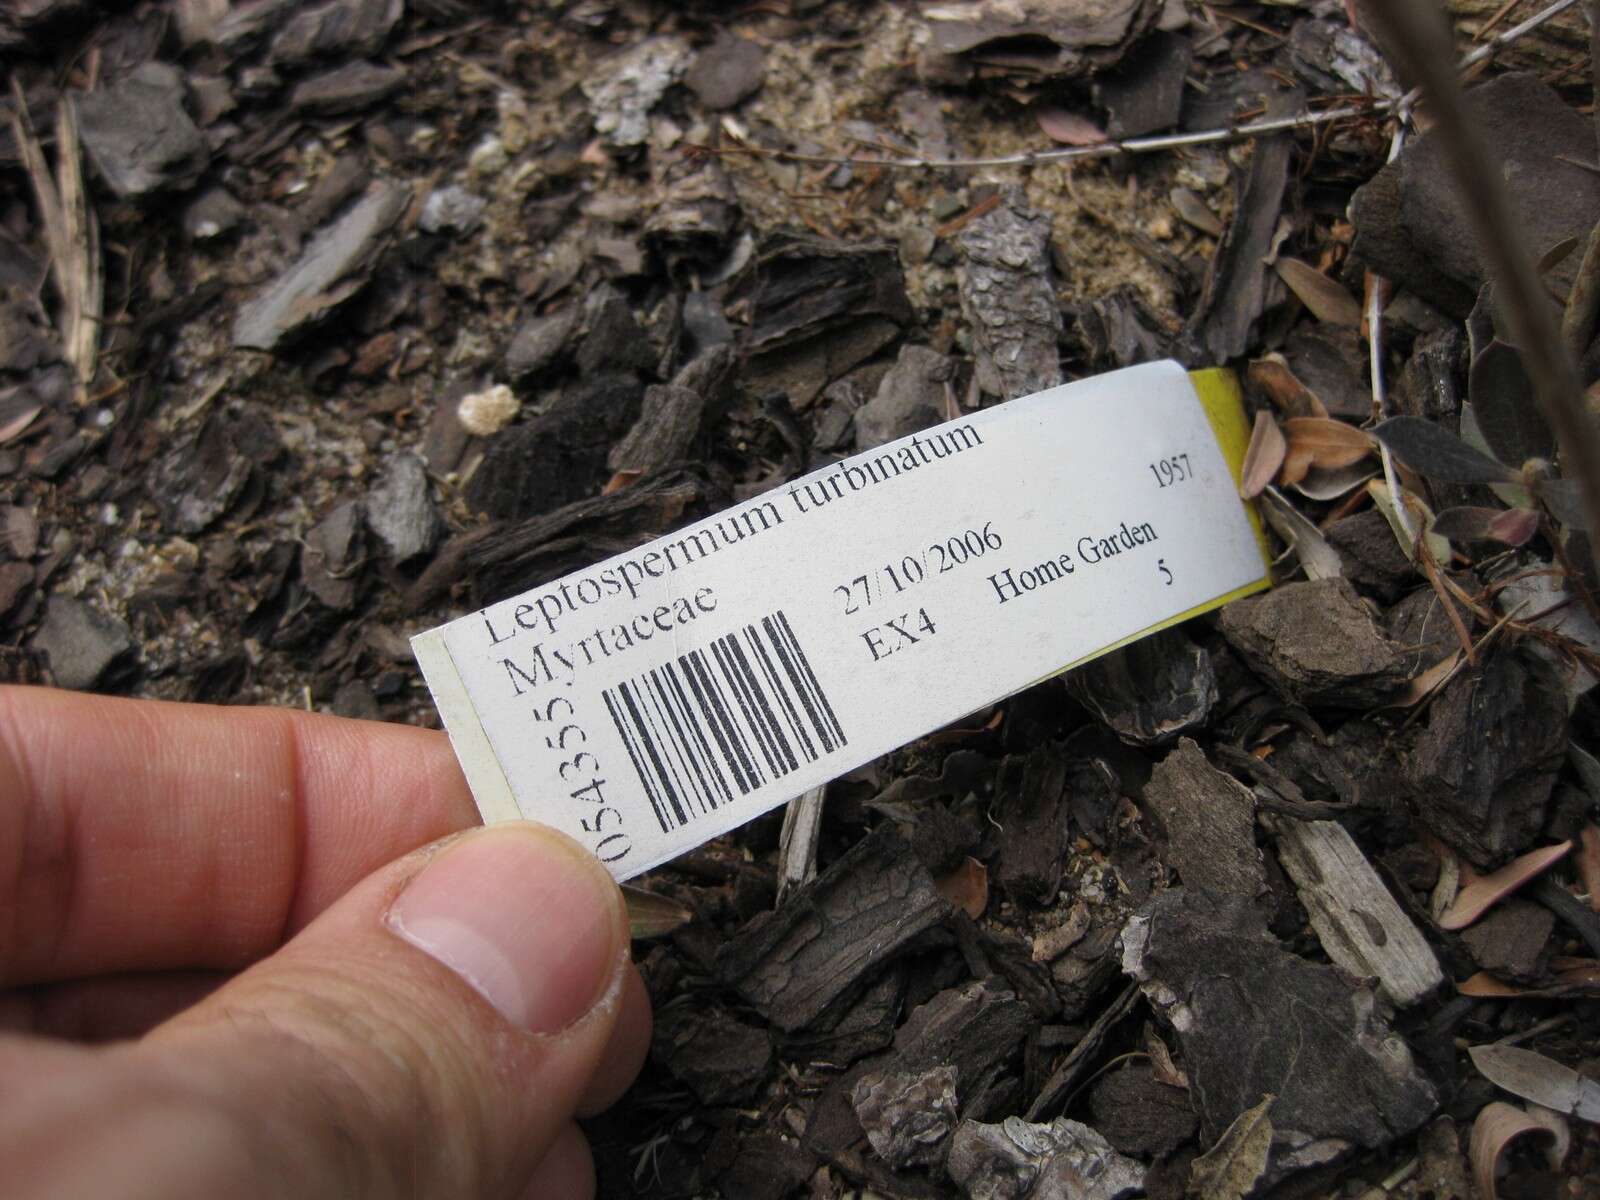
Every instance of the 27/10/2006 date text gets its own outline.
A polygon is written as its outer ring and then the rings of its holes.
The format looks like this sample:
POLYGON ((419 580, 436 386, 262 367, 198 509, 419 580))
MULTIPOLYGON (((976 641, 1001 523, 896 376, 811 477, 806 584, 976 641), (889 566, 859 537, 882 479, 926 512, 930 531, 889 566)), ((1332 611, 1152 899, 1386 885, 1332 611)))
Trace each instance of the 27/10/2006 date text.
POLYGON ((978 530, 968 529, 931 544, 918 553, 903 556, 898 563, 886 563, 874 571, 857 576, 847 583, 835 586, 832 591, 841 598, 844 614, 853 615, 876 603, 887 600, 907 591, 931 576, 945 573, 984 556, 988 551, 1001 549, 1004 543, 991 522, 987 522, 978 530))

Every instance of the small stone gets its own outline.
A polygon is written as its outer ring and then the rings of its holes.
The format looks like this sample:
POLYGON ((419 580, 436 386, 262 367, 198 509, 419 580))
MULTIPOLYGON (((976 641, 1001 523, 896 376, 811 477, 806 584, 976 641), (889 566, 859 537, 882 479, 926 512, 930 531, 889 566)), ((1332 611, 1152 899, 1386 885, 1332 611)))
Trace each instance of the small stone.
POLYGON ((755 43, 724 32, 712 45, 699 52, 683 81, 706 108, 716 112, 731 109, 756 92, 764 83, 764 50, 755 43))
POLYGON ((516 418, 521 408, 521 402, 507 385, 499 384, 463 397, 457 408, 457 416, 462 426, 475 437, 490 437, 516 418))
POLYGON ((486 198, 453 184, 432 191, 425 202, 419 223, 424 231, 431 234, 448 233, 464 235, 473 231, 480 223, 487 204, 486 198))
POLYGON ((368 527, 386 546, 396 564, 403 564, 432 550, 440 532, 439 521, 429 491, 429 484, 423 462, 414 455, 401 452, 390 459, 378 484, 369 494, 366 505, 368 527))
POLYGON ((138 198, 166 188, 181 188, 193 183, 206 167, 210 154, 206 139, 183 108, 184 84, 179 70, 163 62, 146 62, 117 85, 75 97, 83 146, 109 187, 121 198, 138 198))
POLYGON ((246 208, 223 187, 214 187, 206 190, 186 209, 184 217, 184 231, 193 241, 207 241, 221 237, 233 231, 245 217, 246 208))
POLYGON ((58 686, 75 690, 90 690, 101 682, 113 664, 131 652, 133 644, 129 631, 123 623, 74 598, 57 595, 49 599, 44 621, 30 643, 32 650, 45 653, 58 686))
POLYGON ((591 103, 596 131, 612 146, 625 149, 642 145, 649 140, 650 128, 649 113, 669 88, 681 78, 689 63, 691 52, 686 42, 676 37, 659 37, 645 40, 623 51, 604 64, 596 75, 583 81, 582 90, 591 103))
POLYGON ((954 366, 948 358, 924 346, 909 345, 902 347, 895 365, 883 378, 874 397, 855 414, 856 449, 868 450, 935 425, 942 421, 947 382, 954 376, 954 366))

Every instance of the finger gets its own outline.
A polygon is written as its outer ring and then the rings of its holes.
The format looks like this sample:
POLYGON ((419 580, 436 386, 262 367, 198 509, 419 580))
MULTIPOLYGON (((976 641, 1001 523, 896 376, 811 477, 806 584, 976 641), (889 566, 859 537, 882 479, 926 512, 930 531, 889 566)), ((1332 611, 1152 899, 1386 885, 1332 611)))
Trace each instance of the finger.
POLYGON ((229 1116, 249 1160, 297 1163, 304 1176, 290 1181, 295 1194, 336 1194, 515 1195, 569 1122, 600 1064, 623 1010, 628 975, 626 917, 619 890, 601 865, 573 841, 540 825, 512 823, 470 833, 434 853, 416 854, 362 882, 285 947, 146 1039, 143 1048, 229 1116))
POLYGON ((125 975, 41 985, 0 993, 0 1031, 86 1042, 101 1042, 139 1037, 189 1007, 217 988, 228 976, 215 972, 173 972, 125 975))
POLYGON ((617 1101, 637 1077, 649 1051, 653 1024, 648 993, 636 967, 630 965, 623 980, 618 1021, 595 1072, 579 1101, 576 1111, 579 1117, 589 1117, 605 1110, 617 1101))
POLYGON ((357 881, 398 855, 476 822, 474 807, 444 735, 412 728, 269 709, 220 708, 124 700, 34 688, 0 688, 0 987, 110 971, 240 967, 268 953, 357 881))
POLYGON ((586 1138, 576 1125, 569 1124, 561 1131, 521 1192, 521 1200, 592 1200, 596 1191, 596 1179, 592 1154, 586 1138))

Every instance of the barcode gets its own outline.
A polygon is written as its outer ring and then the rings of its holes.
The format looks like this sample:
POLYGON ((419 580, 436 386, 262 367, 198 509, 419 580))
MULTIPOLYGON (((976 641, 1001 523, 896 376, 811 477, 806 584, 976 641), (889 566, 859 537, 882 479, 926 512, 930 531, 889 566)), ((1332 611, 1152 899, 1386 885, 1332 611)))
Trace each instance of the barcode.
POLYGON ((783 611, 778 612, 602 692, 603 698, 664 833, 789 773, 846 744, 844 732, 783 611))

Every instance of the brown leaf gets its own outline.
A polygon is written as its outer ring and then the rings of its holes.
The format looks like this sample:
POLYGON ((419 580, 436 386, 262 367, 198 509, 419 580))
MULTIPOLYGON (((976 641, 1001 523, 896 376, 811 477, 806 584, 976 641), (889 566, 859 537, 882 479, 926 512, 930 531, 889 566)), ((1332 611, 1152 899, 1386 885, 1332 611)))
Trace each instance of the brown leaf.
POLYGON ((624 884, 622 888, 628 914, 631 938, 638 940, 664 936, 690 923, 694 918, 694 911, 674 899, 624 884))
POLYGON ((941 896, 975 920, 981 917, 987 906, 988 896, 988 874, 985 865, 969 856, 963 864, 935 881, 935 888, 941 896))
POLYGON ((1277 423, 1268 411, 1257 411, 1250 441, 1242 464, 1240 494, 1244 499, 1253 499, 1273 480, 1283 462, 1287 448, 1287 443, 1277 423))
POLYGON ((1347 495, 1374 477, 1380 469, 1376 463, 1361 462, 1334 471, 1314 467, 1307 472, 1306 477, 1292 485, 1299 494, 1317 502, 1329 502, 1347 495))
POLYGON ((1341 285, 1305 262, 1292 258, 1279 258, 1274 264, 1274 268, 1285 283, 1315 316, 1321 321, 1358 329, 1362 321, 1361 303, 1341 285))
POLYGON ((1146 1047, 1150 1057, 1153 1076, 1160 1082, 1187 1090, 1190 1086, 1187 1074, 1174 1063, 1168 1046, 1151 1025, 1147 1023, 1144 1032, 1146 1047))
POLYGON ((1554 1143, 1555 1137, 1552 1131, 1515 1106, 1496 1101, 1485 1106, 1474 1121, 1469 1152, 1474 1180, 1481 1195, 1491 1200, 1498 1200, 1496 1177, 1500 1158, 1509 1144, 1520 1137, 1533 1136, 1547 1143, 1554 1143))
POLYGON ((1487 532, 1491 539, 1512 547, 1519 547, 1525 544, 1537 533, 1539 526, 1539 514, 1535 510, 1523 508, 1512 508, 1499 513, 1490 521, 1487 532))
POLYGON ((1107 141, 1107 134, 1099 125, 1089 118, 1057 106, 1044 106, 1034 110, 1034 114, 1041 131, 1058 143, 1074 146, 1089 146, 1107 141))
POLYGON ((1522 996, 1526 990, 1506 983, 1486 971, 1480 971, 1457 984, 1456 988, 1459 994, 1475 998, 1512 998, 1522 996))
POLYGON ((611 495, 633 484, 642 476, 643 472, 636 470, 620 470, 613 474, 602 489, 601 495, 611 495))
POLYGON ((1291 417, 1285 422, 1290 456, 1309 455, 1311 463, 1319 468, 1331 470, 1349 466, 1359 461, 1373 451, 1374 445, 1369 435, 1354 426, 1326 417, 1291 417))
POLYGON ((1274 1128, 1268 1112, 1276 1097, 1267 1093, 1259 1103, 1236 1118, 1213 1147, 1190 1165, 1190 1190, 1204 1200, 1242 1200, 1253 1191, 1257 1182, 1266 1171, 1274 1128))
POLYGON ((1468 1054, 1479 1073, 1505 1091, 1559 1113, 1576 1116, 1589 1121, 1600 1121, 1600 1083, 1549 1057, 1521 1047, 1500 1043, 1468 1047, 1468 1054))
POLYGON ((0 445, 7 444, 25 432, 42 410, 42 406, 35 405, 21 411, 17 415, 0 427, 0 445))
POLYGON ((1389 704, 1393 707, 1408 708, 1414 706, 1433 692, 1454 672, 1464 657, 1463 652, 1458 650, 1422 671, 1409 682, 1404 690, 1389 704))
POLYGON ((1169 199, 1181 218, 1190 225, 1214 238, 1221 238, 1225 228, 1221 221, 1199 195, 1192 190, 1184 187, 1174 187, 1169 194, 1169 199))
POLYGON ((1439 920, 1440 927, 1447 930, 1459 930, 1472 924, 1489 908, 1558 861, 1572 849, 1572 842, 1568 840, 1555 845, 1541 848, 1523 855, 1488 875, 1474 877, 1463 888, 1439 920))
POLYGON ((1247 378, 1251 385, 1261 390, 1287 417, 1328 417, 1328 411, 1319 398, 1296 377, 1281 354, 1269 353, 1262 358, 1252 361, 1247 368, 1247 378))

